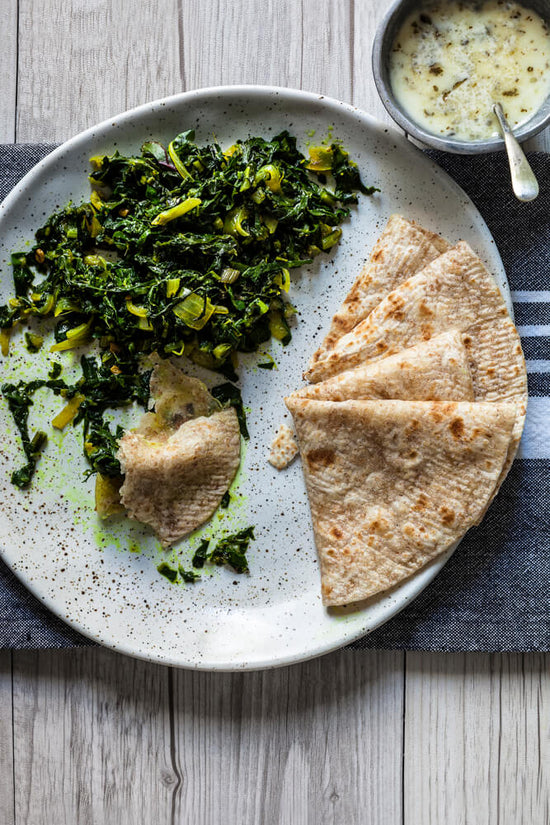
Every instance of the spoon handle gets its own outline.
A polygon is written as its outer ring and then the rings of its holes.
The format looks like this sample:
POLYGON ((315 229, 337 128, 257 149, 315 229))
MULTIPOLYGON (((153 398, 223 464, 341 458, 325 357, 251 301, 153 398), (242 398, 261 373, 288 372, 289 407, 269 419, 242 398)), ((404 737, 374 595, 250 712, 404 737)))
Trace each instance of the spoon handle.
POLYGON ((521 201, 527 202, 535 199, 539 193, 539 185, 524 153, 513 133, 505 117, 501 104, 497 102, 492 108, 497 117, 503 136, 508 157, 513 191, 517 198, 521 201))

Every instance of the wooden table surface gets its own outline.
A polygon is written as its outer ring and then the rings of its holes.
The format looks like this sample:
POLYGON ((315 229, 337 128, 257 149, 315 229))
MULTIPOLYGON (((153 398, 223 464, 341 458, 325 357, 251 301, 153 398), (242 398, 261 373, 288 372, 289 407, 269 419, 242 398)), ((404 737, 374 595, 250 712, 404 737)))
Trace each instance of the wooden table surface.
MULTIPOLYGON (((4 652, 0 654, 0 825, 75 825, 192 823, 196 825, 357 825, 509 825, 549 825, 550 661, 545 655, 430 654, 393 652, 338 652, 315 661, 275 671, 241 674, 194 673, 150 665, 99 649, 58 652, 4 652)), ((141 103, 187 89, 242 82, 298 87, 350 101, 388 122, 374 88, 370 64, 371 39, 389 0, 91 0, 1 0, 3 41, 0 51, 0 142, 61 141, 96 122, 141 103)), ((550 148, 547 134, 530 143, 534 148, 550 148)))

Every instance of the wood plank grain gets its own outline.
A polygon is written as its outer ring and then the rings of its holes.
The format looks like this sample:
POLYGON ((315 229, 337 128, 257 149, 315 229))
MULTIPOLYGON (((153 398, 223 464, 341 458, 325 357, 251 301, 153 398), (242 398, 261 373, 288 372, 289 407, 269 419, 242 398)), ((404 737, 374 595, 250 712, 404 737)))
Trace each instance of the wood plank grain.
POLYGON ((229 825, 327 825, 331 823, 391 825, 401 821, 401 775, 403 678, 402 653, 341 651, 317 660, 281 670, 240 674, 210 674, 187 671, 174 671, 174 698, 175 760, 181 780, 174 821, 187 821, 202 825, 217 821, 229 825))
POLYGON ((12 712, 12 655, 10 651, 0 651, 0 822, 4 825, 15 825, 14 804, 13 740, 14 736, 12 712))
POLYGON ((230 4, 217 0, 205 4, 199 0, 190 0, 181 4, 182 53, 186 88, 231 84, 245 84, 278 85, 305 89, 348 100, 351 96, 351 4, 346 0, 245 0, 230 4))
POLYGON ((405 824, 439 825, 443 821, 450 825, 511 825, 527 821, 532 825, 545 825, 549 822, 550 768, 549 712, 550 688, 549 658, 543 655, 517 654, 494 655, 484 654, 464 654, 440 655, 407 653, 405 715, 404 793, 405 824))
POLYGON ((2 0, 2 47, 0 51, 0 76, 3 80, 2 87, 2 95, 0 95, 0 142, 15 142, 16 87, 18 51, 18 0, 2 0))
POLYGON ((371 114, 383 122, 398 128, 385 109, 377 92, 373 77, 371 59, 373 41, 376 31, 392 0, 381 0, 381 2, 363 2, 357 0, 354 4, 353 50, 354 54, 353 67, 353 103, 371 114))
POLYGON ((19 141, 62 141, 85 128, 134 106, 181 90, 177 0, 159 0, 153 3, 123 0, 113 3, 108 0, 44 0, 20 0, 19 70, 18 75, 17 134, 19 141))
POLYGON ((46 822, 62 825, 110 825, 117 822, 169 823, 172 804, 172 792, 177 782, 170 756, 168 669, 133 660, 102 649, 14 653, 15 807, 17 825, 41 825, 46 822))

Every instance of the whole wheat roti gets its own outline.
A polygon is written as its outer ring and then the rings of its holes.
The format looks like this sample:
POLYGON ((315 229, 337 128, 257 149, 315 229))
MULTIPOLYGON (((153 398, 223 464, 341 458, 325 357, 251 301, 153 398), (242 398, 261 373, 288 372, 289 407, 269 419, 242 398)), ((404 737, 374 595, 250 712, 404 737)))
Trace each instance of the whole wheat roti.
POLYGON ((339 341, 325 360, 314 365, 305 376, 315 382, 362 363, 382 359, 449 329, 460 330, 468 353, 474 391, 474 400, 502 401, 513 400, 518 403, 518 414, 506 464, 502 476, 503 480, 511 465, 523 431, 527 402, 527 377, 520 339, 496 283, 481 261, 465 242, 460 242, 388 295, 367 318, 339 341))
POLYGON ((122 503, 130 516, 153 527, 165 547, 188 534, 212 515, 234 478, 240 463, 240 432, 237 416, 233 407, 205 417, 200 417, 183 422, 167 439, 151 440, 136 432, 126 432, 120 441, 118 455, 125 478, 120 491, 122 503))
POLYGON ((389 219, 384 231, 376 243, 371 255, 358 276, 340 308, 333 317, 330 329, 322 344, 312 357, 312 363, 322 359, 340 338, 363 320, 386 295, 402 282, 418 271, 449 248, 449 244, 438 235, 395 213, 389 219))
POLYGON ((377 399, 435 400, 474 401, 474 392, 469 364, 469 355, 460 332, 456 330, 450 330, 426 341, 381 360, 370 362, 339 374, 319 383, 307 386, 293 393, 291 397, 338 401, 377 399))
POLYGON ((314 383, 367 361, 386 357, 450 329, 464 331, 473 325, 490 319, 508 317, 507 309, 495 282, 478 257, 465 242, 460 242, 391 292, 373 309, 369 316, 339 340, 325 358, 311 366, 304 377, 314 383))
POLYGON ((516 415, 516 404, 504 402, 349 401, 342 402, 320 401, 293 397, 286 400, 296 426, 321 571, 323 600, 326 605, 342 605, 368 598, 403 581, 454 544, 477 521, 491 497, 505 464, 516 415))
POLYGON ((336 400, 380 398, 410 400, 447 400, 512 401, 517 404, 517 415, 509 447, 508 456, 499 481, 495 488, 494 496, 508 472, 518 448, 524 426, 528 399, 527 374, 519 335, 511 319, 507 316, 494 318, 471 326, 464 332, 454 330, 382 359, 373 361, 297 391, 296 397, 336 400))

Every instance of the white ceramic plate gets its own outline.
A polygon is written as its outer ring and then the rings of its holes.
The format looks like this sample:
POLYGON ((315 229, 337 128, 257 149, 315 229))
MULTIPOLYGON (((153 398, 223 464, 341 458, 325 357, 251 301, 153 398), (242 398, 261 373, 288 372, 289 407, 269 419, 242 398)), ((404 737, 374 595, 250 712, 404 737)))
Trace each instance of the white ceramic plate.
MULTIPOLYGON (((166 143, 178 132, 194 127, 198 141, 218 140, 224 146, 251 135, 271 136, 285 128, 296 135, 302 148, 331 136, 342 141, 360 167, 364 183, 379 186, 381 194, 361 198, 336 250, 296 276, 289 296, 299 311, 292 342, 285 349, 276 342, 269 348, 279 368, 270 372, 253 368, 255 358, 243 359, 241 368, 243 392, 251 435, 228 511, 220 511, 200 533, 176 546, 177 554, 187 568, 200 535, 221 536, 253 523, 257 535, 249 551, 251 573, 247 578, 218 567, 195 585, 172 585, 155 570, 164 553, 148 529, 124 519, 99 523, 93 509, 93 479, 85 482, 80 432, 71 430, 51 437, 31 490, 22 493, 10 484, 10 472, 22 462, 14 427, 3 400, 0 405, 1 453, 0 493, 2 501, 0 540, 2 557, 27 587, 57 615, 88 637, 119 651, 153 661, 194 668, 229 670, 263 668, 296 662, 333 650, 371 631, 397 613, 429 583, 450 556, 449 552, 392 592, 359 608, 328 612, 321 604, 319 573, 300 461, 280 474, 266 462, 269 445, 279 424, 289 418, 282 398, 301 384, 301 373, 390 214, 398 211, 452 240, 467 239, 487 263, 509 301, 506 279, 495 244, 476 208, 444 172, 396 132, 353 107, 323 97, 292 90, 256 87, 228 87, 195 91, 139 107, 87 131, 64 144, 32 170, 0 207, 0 251, 2 303, 12 294, 9 252, 25 248, 47 215, 71 200, 88 199, 89 156, 115 151, 138 153, 144 140, 154 138, 166 143)), ((18 339, 8 360, 2 360, 2 378, 44 374, 50 361, 46 347, 37 359, 30 357, 18 339)), ((33 422, 50 430, 48 423, 60 404, 43 393, 33 409, 33 422)), ((208 384, 219 383, 219 377, 208 375, 208 384)))

